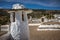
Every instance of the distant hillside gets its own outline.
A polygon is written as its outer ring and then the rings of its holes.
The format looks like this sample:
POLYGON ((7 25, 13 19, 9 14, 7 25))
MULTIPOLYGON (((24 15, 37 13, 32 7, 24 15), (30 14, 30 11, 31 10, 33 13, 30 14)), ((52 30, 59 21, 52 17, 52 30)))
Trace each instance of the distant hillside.
POLYGON ((30 14, 28 14, 28 19, 30 15, 31 16, 33 17, 31 18, 42 18, 40 17, 45 16, 49 19, 54 18, 54 16, 52 15, 56 14, 60 14, 60 10, 39 10, 41 9, 37 10, 33 9, 33 12, 30 14))
MULTIPOLYGON (((50 10, 38 9, 29 9, 33 11, 32 13, 28 14, 28 19, 31 15, 33 19, 34 18, 42 18, 40 17, 45 16, 49 19, 50 19, 55 17, 52 15, 56 14, 60 14, 60 10, 50 10)), ((7 24, 9 22, 9 18, 10 16, 9 15, 11 14, 7 13, 7 9, 0 9, 0 24, 7 24)), ((20 9, 23 10, 30 10, 28 9, 20 9)), ((11 9, 9 10, 14 10, 17 11, 15 9, 11 9)), ((19 8, 18 10, 20 10, 19 8)))
POLYGON ((9 15, 6 11, 0 10, 0 23, 1 25, 6 24, 8 23, 9 19, 9 15))

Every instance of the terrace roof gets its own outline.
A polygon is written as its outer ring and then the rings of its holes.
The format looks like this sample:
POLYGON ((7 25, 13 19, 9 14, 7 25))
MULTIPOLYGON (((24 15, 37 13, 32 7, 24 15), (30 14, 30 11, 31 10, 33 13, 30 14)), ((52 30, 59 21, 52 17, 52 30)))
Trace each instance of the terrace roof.
POLYGON ((50 24, 60 24, 60 22, 45 22, 41 24, 47 25, 50 24))

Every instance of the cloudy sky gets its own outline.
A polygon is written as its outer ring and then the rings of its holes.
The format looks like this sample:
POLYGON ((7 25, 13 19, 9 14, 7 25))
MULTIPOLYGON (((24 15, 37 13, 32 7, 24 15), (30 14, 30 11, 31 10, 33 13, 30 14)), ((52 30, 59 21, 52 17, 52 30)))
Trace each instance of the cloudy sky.
POLYGON ((55 10, 60 10, 60 0, 0 0, 0 8, 7 9, 11 9, 13 4, 20 3, 18 4, 23 4, 26 8, 33 9, 42 9, 55 10))

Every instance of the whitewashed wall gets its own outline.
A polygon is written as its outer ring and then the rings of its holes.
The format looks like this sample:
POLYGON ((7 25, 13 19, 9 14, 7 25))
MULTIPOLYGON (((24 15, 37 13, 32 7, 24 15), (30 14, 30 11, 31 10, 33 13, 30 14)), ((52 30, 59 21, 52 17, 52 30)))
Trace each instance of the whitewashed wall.
POLYGON ((2 25, 1 27, 1 31, 9 31, 7 32, 11 31, 9 29, 9 25, 2 25))
POLYGON ((27 17, 27 13, 23 11, 24 12, 20 11, 16 11, 15 14, 15 22, 11 22, 11 34, 14 39, 19 40, 29 40, 29 30, 27 17), (24 22, 22 19, 22 12, 24 16, 24 22))

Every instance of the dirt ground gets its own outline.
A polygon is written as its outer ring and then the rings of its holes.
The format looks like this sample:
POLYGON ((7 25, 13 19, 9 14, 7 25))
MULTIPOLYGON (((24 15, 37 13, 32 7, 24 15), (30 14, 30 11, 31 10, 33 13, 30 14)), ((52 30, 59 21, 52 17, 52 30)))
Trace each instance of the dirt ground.
POLYGON ((30 31, 30 40, 60 40, 60 31, 37 31, 37 28, 39 27, 35 26, 31 26, 29 27, 30 31))
POLYGON ((37 28, 39 27, 35 26, 31 26, 29 27, 30 29, 30 40, 60 40, 60 31, 37 31, 37 28))
POLYGON ((0 34, 1 37, 2 35, 7 33, 8 32, 1 31, 0 34))

